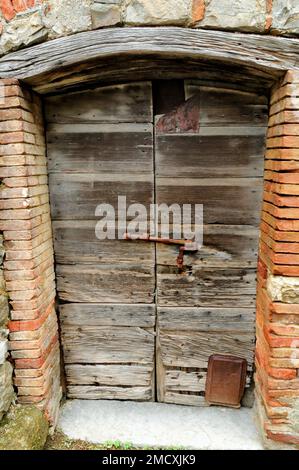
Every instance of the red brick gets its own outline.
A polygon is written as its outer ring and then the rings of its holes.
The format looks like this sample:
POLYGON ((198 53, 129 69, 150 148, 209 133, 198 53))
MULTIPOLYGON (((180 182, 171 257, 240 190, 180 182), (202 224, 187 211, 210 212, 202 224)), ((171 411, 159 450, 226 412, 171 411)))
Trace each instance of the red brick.
POLYGON ((299 97, 299 88, 298 84, 293 83, 289 83, 280 87, 275 91, 271 94, 270 104, 272 105, 277 102, 287 97, 299 97))
POLYGON ((299 183, 299 173, 293 172, 280 172, 282 173, 265 170, 265 179, 269 181, 278 182, 276 183, 294 184, 298 185, 299 183))
MULTIPOLYGON (((276 230, 264 221, 261 221, 261 225, 260 227, 262 232, 269 236, 272 240, 274 240, 278 242, 284 242, 278 244, 279 248, 282 245, 288 247, 288 245, 297 245, 298 242, 299 244, 299 232, 292 232, 282 231, 276 230)), ((294 252, 292 251, 288 251, 289 253, 294 252)), ((294 251, 295 250, 297 249, 293 247, 294 251)), ((282 250, 277 250, 278 252, 282 250)))
POLYGON ((299 435, 295 435, 290 433, 288 434, 281 433, 277 432, 273 432, 269 430, 267 430, 267 437, 275 441, 282 442, 289 444, 299 445, 299 435))
POLYGON ((40 317, 34 320, 22 321, 17 321, 11 320, 8 325, 10 332, 27 331, 34 331, 41 327, 51 312, 53 308, 54 301, 52 301, 40 317))
POLYGON ((4 17, 7 21, 9 21, 14 18, 14 17, 16 13, 13 7, 12 2, 11 0, 1 0, 1 10, 4 17))
POLYGON ((291 195, 298 196, 299 194, 299 185, 297 184, 281 184, 278 182, 265 181, 264 183, 264 187, 265 191, 270 192, 287 195, 291 195))
POLYGON ((195 23, 202 20, 204 18, 205 14, 205 0, 193 0, 192 5, 192 22, 195 23))
POLYGON ((58 335, 56 334, 52 340, 47 348, 40 357, 33 359, 16 359, 15 362, 15 367, 21 369, 39 369, 42 367, 50 352, 58 340, 58 335))
POLYGON ((278 113, 271 116, 268 123, 270 128, 276 125, 287 124, 299 124, 299 111, 295 110, 291 111, 282 111, 278 113))
POLYGON ((287 110, 292 110, 297 111, 299 108, 299 98, 295 97, 285 97, 278 102, 270 106, 270 110, 269 112, 270 116, 281 112, 287 110))

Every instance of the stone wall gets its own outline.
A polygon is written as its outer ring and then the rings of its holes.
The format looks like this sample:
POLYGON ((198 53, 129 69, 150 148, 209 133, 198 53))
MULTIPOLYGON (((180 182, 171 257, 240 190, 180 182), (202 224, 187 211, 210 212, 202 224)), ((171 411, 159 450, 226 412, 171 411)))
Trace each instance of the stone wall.
POLYGON ((5 288, 5 284, 3 272, 3 259, 4 255, 3 238, 2 234, 0 234, 0 421, 3 416, 8 410, 12 402, 14 395, 14 390, 12 384, 12 376, 13 370, 12 366, 8 360, 8 330, 9 312, 8 297, 5 288))
POLYGON ((203 28, 281 35, 299 36, 299 0, 0 0, 0 51, 1 55, 17 49, 55 38, 83 31, 112 26, 124 26, 173 25, 197 28, 203 28))

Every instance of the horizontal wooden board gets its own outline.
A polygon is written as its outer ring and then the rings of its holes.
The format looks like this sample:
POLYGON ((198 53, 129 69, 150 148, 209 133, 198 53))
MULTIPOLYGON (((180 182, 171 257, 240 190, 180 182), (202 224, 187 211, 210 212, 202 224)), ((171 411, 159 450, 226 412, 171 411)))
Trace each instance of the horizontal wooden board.
POLYGON ((182 405, 197 406, 203 407, 204 406, 208 406, 208 404, 203 396, 198 395, 190 393, 179 393, 170 391, 166 391, 163 398, 163 402, 165 403, 182 405))
POLYGON ((194 80, 186 80, 185 84, 186 100, 198 93, 200 94, 200 120, 201 126, 211 126, 220 125, 225 128, 229 127, 240 126, 248 127, 253 126, 264 128, 266 132, 268 117, 268 97, 264 94, 258 94, 232 89, 224 88, 220 86, 218 88, 202 86, 201 82, 194 80))
MULTIPOLYGON (((126 196, 127 200, 127 207, 132 204, 136 203, 145 205, 147 208, 154 200, 154 184, 152 175, 139 175, 125 174, 105 175, 97 173, 75 174, 54 174, 50 174, 49 182, 51 190, 51 204, 52 218, 55 220, 84 220, 101 219, 95 215, 96 208, 100 204, 111 204, 115 210, 116 218, 125 216, 125 211, 118 212, 118 196, 126 196)), ((109 218, 113 219, 112 214, 109 218)))
POLYGON ((152 387, 116 387, 84 385, 71 385, 67 387, 67 397, 70 399, 84 399, 97 400, 101 399, 110 400, 123 400, 146 401, 151 401, 153 397, 152 387))
POLYGON ((56 269, 57 281, 57 289, 60 299, 71 302, 86 302, 95 303, 99 302, 108 303, 152 303, 154 299, 155 285, 154 267, 143 266, 138 264, 125 266, 121 265, 109 265, 105 264, 96 266, 92 265, 89 266, 83 265, 57 265, 56 269))
POLYGON ((248 361, 249 365, 253 365, 254 355, 254 337, 251 332, 246 333, 216 332, 200 332, 184 331, 170 332, 161 330, 159 333, 160 353, 162 362, 164 366, 207 368, 208 360, 211 355, 216 354, 228 354, 244 358, 248 361))
MULTIPOLYGON (((134 264, 138 260, 139 264, 153 266, 155 262, 155 247, 153 243, 146 243, 141 241, 111 240, 106 239, 102 240, 98 239, 95 232, 97 222, 94 220, 87 221, 77 220, 67 220, 65 221, 53 221, 52 225, 53 229, 55 252, 55 259, 58 264, 77 264, 79 259, 80 264, 89 264, 106 263, 111 264, 115 263, 120 264, 134 264)), ((114 233, 118 236, 117 225, 114 233)))
MULTIPOLYGON (((195 253, 190 253, 186 252, 184 256, 184 263, 188 266, 225 267, 238 267, 242 268, 249 267, 256 268, 257 262, 259 231, 257 227, 244 225, 203 225, 203 246, 195 253)), ((175 266, 179 248, 178 246, 174 245, 157 244, 157 264, 162 265, 175 266)), ((189 227, 182 226, 181 238, 189 239, 188 235, 189 227)), ((190 227, 194 233, 200 233, 201 227, 197 226, 190 227)), ((173 236, 171 230, 169 236, 173 236)))
POLYGON ((47 97, 46 102, 46 117, 48 122, 55 123, 74 123, 78 122, 82 123, 91 122, 148 122, 152 121, 152 101, 151 82, 138 82, 129 84, 108 86, 62 95, 47 97))
POLYGON ((228 305, 231 307, 249 308, 255 306, 256 280, 256 273, 254 269, 221 268, 208 268, 194 267, 182 273, 179 272, 178 268, 172 268, 168 266, 158 266, 157 275, 157 297, 159 306, 172 306, 221 307, 228 305))
MULTIPOLYGON (((165 380, 164 385, 165 389, 170 391, 177 392, 200 392, 204 394, 207 377, 207 371, 200 369, 196 370, 196 369, 187 370, 170 368, 164 370, 165 380)), ((251 380, 250 375, 252 374, 248 373, 246 379, 246 385, 249 386, 251 380)))
POLYGON ((153 148, 152 125, 133 124, 85 125, 72 124, 67 126, 63 125, 50 126, 47 135, 48 168, 50 173, 56 172, 75 173, 116 173, 151 174, 153 170, 153 148))
POLYGON ((130 326, 150 328, 155 326, 156 319, 155 318, 156 314, 155 313, 156 308, 155 305, 144 305, 140 304, 136 305, 132 304, 98 304, 84 303, 78 304, 71 303, 69 304, 63 304, 59 306, 60 320, 63 330, 67 331, 67 327, 92 326, 106 326, 117 327, 124 326, 128 327, 130 326))
POLYGON ((194 331, 215 333, 223 332, 224 335, 227 332, 244 332, 242 333, 250 332, 254 333, 255 329, 255 308, 225 307, 218 308, 182 307, 158 307, 157 313, 158 325, 160 330, 175 331, 194 331))
POLYGON ((64 354, 64 359, 66 364, 89 364, 118 363, 153 364, 155 337, 153 329, 151 331, 136 327, 113 327, 85 326, 71 327, 69 326, 62 331, 62 339, 64 354))
POLYGON ((165 203, 169 205, 176 203, 183 204, 202 204, 204 212, 204 224, 216 224, 237 225, 244 224, 255 225, 259 224, 261 207, 263 182, 262 178, 207 178, 203 179, 197 178, 178 178, 180 179, 158 177, 156 181, 156 186, 157 200, 158 204, 165 203))
POLYGON ((207 376, 207 373, 203 371, 192 371, 188 372, 183 370, 175 369, 169 369, 165 371, 165 388, 172 391, 177 392, 199 392, 204 390, 207 376))
POLYGON ((97 364, 93 365, 87 364, 72 364, 65 367, 67 382, 68 385, 94 385, 103 386, 138 387, 143 386, 147 387, 151 385, 154 365, 136 365, 114 364, 97 364))
POLYGON ((245 135, 241 136, 229 135, 219 135, 219 130, 216 135, 205 136, 197 135, 183 135, 179 134, 165 135, 157 135, 156 140, 156 175, 159 177, 175 177, 178 185, 180 184, 180 179, 188 177, 195 178, 203 178, 228 177, 232 178, 241 177, 262 177, 264 168, 264 153, 265 135, 252 135, 246 136, 246 131, 244 131, 245 135))

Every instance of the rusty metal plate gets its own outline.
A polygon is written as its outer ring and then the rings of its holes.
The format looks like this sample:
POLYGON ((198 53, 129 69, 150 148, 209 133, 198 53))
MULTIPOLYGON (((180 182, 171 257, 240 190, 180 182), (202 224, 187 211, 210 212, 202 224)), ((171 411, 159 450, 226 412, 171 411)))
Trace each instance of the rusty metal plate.
POLYGON ((246 380, 247 363, 246 359, 233 356, 219 355, 213 355, 209 358, 205 397, 207 402, 210 404, 226 406, 235 408, 239 408, 242 397, 244 393, 246 380))

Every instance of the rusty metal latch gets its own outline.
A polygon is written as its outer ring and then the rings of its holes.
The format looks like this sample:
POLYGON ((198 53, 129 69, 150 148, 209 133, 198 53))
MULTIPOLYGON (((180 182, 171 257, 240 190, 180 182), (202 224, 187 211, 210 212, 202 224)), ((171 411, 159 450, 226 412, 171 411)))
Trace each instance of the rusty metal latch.
POLYGON ((179 245, 180 247, 178 256, 176 262, 179 269, 183 269, 184 265, 184 254, 187 252, 198 252, 198 245, 194 242, 192 240, 178 239, 162 238, 151 236, 147 234, 141 235, 137 237, 136 236, 132 236, 126 232, 123 237, 125 240, 140 241, 152 242, 157 243, 161 243, 169 245, 179 245))

